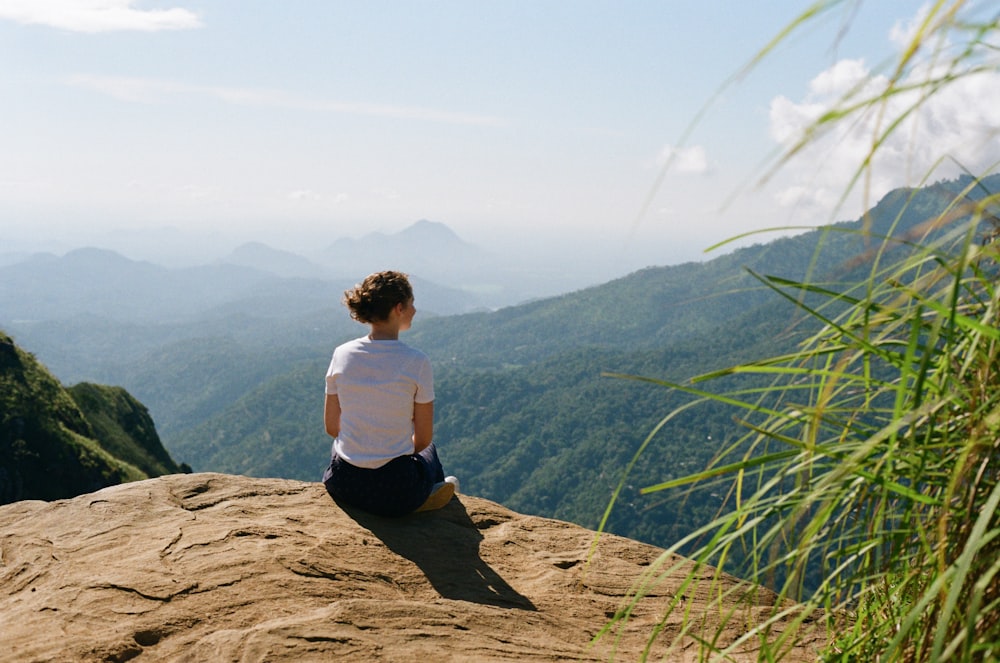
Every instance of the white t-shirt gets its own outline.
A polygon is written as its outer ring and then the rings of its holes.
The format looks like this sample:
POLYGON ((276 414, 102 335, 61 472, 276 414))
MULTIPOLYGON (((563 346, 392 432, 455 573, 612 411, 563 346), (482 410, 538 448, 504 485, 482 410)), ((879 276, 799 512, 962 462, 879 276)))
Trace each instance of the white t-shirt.
POLYGON ((426 355, 398 340, 373 340, 363 337, 338 346, 335 350, 326 377, 326 393, 337 395, 341 406, 340 432, 333 444, 333 452, 356 467, 377 468, 396 457, 413 453, 413 403, 427 403, 435 400, 431 363, 426 355))

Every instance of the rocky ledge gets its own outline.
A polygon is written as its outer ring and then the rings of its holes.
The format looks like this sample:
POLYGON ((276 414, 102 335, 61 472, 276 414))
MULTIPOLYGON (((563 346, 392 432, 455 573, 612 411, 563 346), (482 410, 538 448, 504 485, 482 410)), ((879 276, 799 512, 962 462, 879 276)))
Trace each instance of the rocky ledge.
MULTIPOLYGON (((603 535, 564 522, 518 514, 489 501, 463 495, 441 510, 389 520, 346 508, 331 501, 320 484, 204 473, 158 477, 56 502, 24 501, 0 507, 0 660, 23 661, 307 661, 311 660, 488 661, 560 661, 637 660, 671 602, 679 601, 710 628, 719 619, 720 605, 711 603, 708 583, 680 588, 685 559, 669 560, 682 566, 676 581, 667 576, 638 604, 626 624, 593 641, 620 607, 637 579, 659 559, 663 550, 620 537, 603 535)), ((680 629, 680 611, 673 611, 652 646, 654 660, 699 660, 698 639, 686 636, 666 652, 680 629)), ((723 609, 742 611, 717 646, 737 642, 749 626, 772 615, 774 596, 759 589, 753 599, 723 609)), ((788 649, 787 661, 816 660, 817 635, 788 649)), ((750 639, 726 660, 757 660, 756 639, 750 639)), ((739 589, 735 578, 726 587, 739 589)), ((771 631, 781 634, 781 621, 771 631)))

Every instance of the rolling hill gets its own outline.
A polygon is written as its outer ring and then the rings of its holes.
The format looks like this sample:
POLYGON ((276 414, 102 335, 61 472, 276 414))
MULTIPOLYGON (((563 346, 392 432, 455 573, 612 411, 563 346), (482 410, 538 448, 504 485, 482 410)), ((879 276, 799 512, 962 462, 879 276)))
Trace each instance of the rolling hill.
MULTIPOLYGON (((598 523, 630 460, 665 415, 688 402, 681 394, 644 382, 604 377, 605 371, 681 381, 716 368, 789 350, 812 330, 791 302, 763 284, 754 274, 806 279, 837 290, 849 287, 876 264, 908 251, 907 244, 966 181, 893 191, 862 218, 738 250, 706 262, 644 269, 606 284, 498 310, 447 316, 420 315, 405 340, 432 356, 437 377, 436 438, 448 471, 462 476, 464 490, 531 514, 559 517, 591 528, 598 523), (889 234, 899 239, 886 254, 875 250, 889 234)), ((317 480, 328 457, 329 441, 321 430, 322 376, 334 345, 364 332, 339 309, 327 305, 292 316, 267 318, 267 311, 205 319, 197 336, 148 335, 145 351, 104 363, 102 381, 121 384, 150 407, 172 454, 202 470, 317 480)), ((699 469, 743 431, 725 408, 701 406, 684 410, 659 428, 628 478, 608 525, 613 532, 659 545, 676 540, 720 506, 719 488, 707 485, 692 495, 640 496, 638 487, 699 469)), ((73 331, 71 325, 47 334, 46 353, 60 348, 70 357, 73 331)), ((108 325, 107 337, 142 335, 144 328, 108 325)), ((1000 177, 984 181, 985 187, 1000 188, 1000 177)), ((718 387, 741 385, 735 377, 718 387)))
MULTIPOLYGON (((606 377, 603 373, 621 373, 679 381, 732 364, 789 351, 815 328, 790 302, 762 284, 753 273, 820 282, 831 288, 849 288, 878 261, 890 261, 908 251, 905 240, 951 196, 943 193, 961 183, 943 183, 920 191, 900 190, 888 195, 863 219, 739 250, 706 263, 646 269, 604 285, 497 311, 422 320, 404 340, 427 351, 434 360, 438 389, 435 436, 448 471, 460 475, 466 490, 524 512, 566 519, 592 528, 597 525, 630 460, 664 416, 692 399, 650 383, 606 377), (888 252, 874 253, 872 234, 901 238, 888 252)), ((321 430, 322 377, 329 351, 340 339, 333 338, 311 358, 303 358, 286 372, 258 383, 224 412, 170 438, 173 450, 184 459, 197 454, 206 470, 316 480, 326 461, 329 441, 321 430)), ((700 469, 725 445, 733 443, 744 430, 725 407, 701 406, 682 411, 660 428, 628 478, 608 525, 613 532, 660 545, 673 541, 706 520, 722 502, 719 487, 705 486, 695 493, 641 497, 637 488, 700 469)), ((716 387, 756 386, 733 376, 716 387)))

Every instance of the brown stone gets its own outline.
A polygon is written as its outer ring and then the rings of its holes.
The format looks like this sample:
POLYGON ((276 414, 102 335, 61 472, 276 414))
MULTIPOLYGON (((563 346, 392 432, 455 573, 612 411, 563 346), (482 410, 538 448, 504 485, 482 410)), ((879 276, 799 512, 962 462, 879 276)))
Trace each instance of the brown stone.
MULTIPOLYGON (((719 620, 720 605, 711 603, 708 582, 681 589, 679 582, 692 563, 679 557, 663 558, 664 568, 679 566, 637 603, 630 620, 592 643, 642 575, 656 567, 663 550, 620 537, 603 535, 561 521, 521 515, 483 499, 463 495, 441 510, 388 520, 334 504, 320 484, 205 473, 159 477, 56 502, 23 501, 0 508, 0 659, 12 661, 159 661, 565 661, 636 660, 672 600, 714 625, 719 620)), ((773 595, 763 589, 753 593, 754 601, 736 601, 748 588, 728 578, 726 608, 739 613, 718 644, 727 645, 772 613, 773 595)), ((697 641, 687 638, 665 655, 680 626, 680 610, 673 611, 653 644, 653 659, 698 660, 697 641)), ((801 636, 784 661, 816 660, 817 637, 803 644, 801 636)), ((751 638, 730 660, 757 660, 757 642, 751 638)), ((715 571, 707 567, 700 572, 707 580, 715 571)))

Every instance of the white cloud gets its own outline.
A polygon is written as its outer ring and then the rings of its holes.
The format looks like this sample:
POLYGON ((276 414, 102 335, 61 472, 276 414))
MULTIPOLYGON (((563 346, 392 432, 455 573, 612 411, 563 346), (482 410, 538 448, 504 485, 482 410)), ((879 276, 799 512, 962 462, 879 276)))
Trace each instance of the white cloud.
POLYGON ((198 201, 206 201, 216 198, 220 192, 219 187, 200 185, 202 184, 187 184, 179 187, 179 192, 184 199, 198 201))
POLYGON ((792 210, 795 216, 807 219, 819 219, 837 204, 837 192, 822 186, 793 185, 779 191, 774 197, 776 203, 783 208, 792 210))
MULTIPOLYGON (((892 189, 955 176, 966 170, 979 174, 995 169, 1000 159, 1000 73, 996 69, 955 80, 921 100, 922 90, 898 94, 866 110, 831 124, 828 130, 820 132, 782 169, 779 179, 785 188, 775 196, 780 205, 793 203, 798 210, 825 208, 829 215, 877 140, 882 140, 873 159, 867 199, 860 198, 862 186, 852 198, 849 219, 892 189), (897 119, 901 121, 888 137, 883 134, 897 119)), ((770 106, 770 136, 786 150, 794 146, 817 118, 847 98, 862 99, 887 85, 887 79, 870 71, 861 60, 842 60, 817 76, 810 85, 807 94, 799 101, 777 96, 770 106)), ((915 68, 901 84, 918 86, 928 75, 927 68, 915 68)))
POLYGON ((298 190, 292 191, 287 194, 288 199, 293 202, 314 201, 318 200, 322 197, 317 193, 315 191, 302 189, 304 190, 298 190))
POLYGON ((703 146, 677 147, 667 145, 661 151, 656 160, 658 167, 668 166, 670 171, 683 174, 705 174, 709 169, 707 154, 703 146))
POLYGON ((298 190, 290 191, 287 195, 288 200, 296 204, 311 202, 328 201, 338 205, 347 202, 350 198, 348 194, 343 192, 339 192, 332 195, 324 195, 311 189, 300 189, 298 190))
POLYGON ((890 31, 889 38, 891 42, 899 49, 905 49, 911 44, 919 29, 926 19, 930 10, 929 4, 924 4, 918 11, 916 15, 910 19, 897 21, 890 31))
POLYGON ((856 87, 860 89, 867 87, 870 92, 879 84, 879 80, 870 81, 870 72, 863 59, 845 59, 839 61, 818 75, 809 83, 809 93, 811 97, 822 100, 833 101, 838 99, 844 94, 856 87))
POLYGON ((277 108, 303 111, 337 113, 364 116, 426 121, 460 125, 493 126, 503 126, 507 121, 494 116, 480 115, 409 106, 363 103, 311 98, 279 90, 260 88, 237 88, 222 86, 202 86, 157 79, 80 74, 70 78, 68 82, 73 85, 94 90, 123 101, 138 103, 155 103, 164 101, 172 96, 191 95, 217 100, 234 105, 277 108))
POLYGON ((382 199, 392 201, 400 199, 400 194, 394 189, 383 187, 372 189, 371 193, 375 196, 382 199))
POLYGON ((72 77, 67 81, 72 85, 97 91, 123 101, 138 103, 154 103, 160 101, 168 95, 184 93, 190 91, 192 87, 181 84, 149 79, 81 74, 72 77))
POLYGON ((197 14, 187 9, 176 7, 161 9, 139 9, 134 7, 135 0, 0 0, 0 18, 26 24, 42 25, 71 31, 92 33, 112 31, 156 31, 200 28, 203 24, 197 14))

